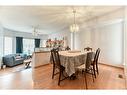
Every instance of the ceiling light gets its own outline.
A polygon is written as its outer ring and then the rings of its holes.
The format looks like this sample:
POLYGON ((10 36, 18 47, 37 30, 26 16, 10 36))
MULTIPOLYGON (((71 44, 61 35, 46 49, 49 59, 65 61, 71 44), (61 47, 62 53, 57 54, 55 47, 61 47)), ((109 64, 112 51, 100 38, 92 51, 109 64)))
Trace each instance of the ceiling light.
POLYGON ((33 27, 33 33, 32 31, 33 36, 38 36, 38 34, 37 27, 33 27))
POLYGON ((79 31, 79 27, 76 23, 76 17, 75 19, 76 14, 76 10, 73 9, 74 18, 74 22, 73 23, 70 27, 70 31, 73 32, 78 32, 79 31))

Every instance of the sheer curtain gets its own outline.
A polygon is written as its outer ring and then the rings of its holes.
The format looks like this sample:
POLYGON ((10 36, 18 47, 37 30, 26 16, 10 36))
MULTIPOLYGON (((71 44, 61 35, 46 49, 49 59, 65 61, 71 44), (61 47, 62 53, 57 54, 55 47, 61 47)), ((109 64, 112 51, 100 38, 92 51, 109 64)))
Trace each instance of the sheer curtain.
POLYGON ((4 37, 4 55, 11 54, 12 54, 12 49, 13 51, 12 47, 13 49, 12 44, 13 38, 11 37, 4 37))
POLYGON ((34 39, 23 39, 23 53, 28 54, 29 55, 33 53, 35 45, 34 43, 34 39))

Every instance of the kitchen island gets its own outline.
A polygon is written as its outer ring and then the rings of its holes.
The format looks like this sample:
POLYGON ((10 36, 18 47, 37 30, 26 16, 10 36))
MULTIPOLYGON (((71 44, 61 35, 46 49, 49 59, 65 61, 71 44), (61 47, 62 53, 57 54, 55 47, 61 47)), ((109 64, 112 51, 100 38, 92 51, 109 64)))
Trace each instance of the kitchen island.
POLYGON ((50 64, 50 49, 48 48, 39 48, 35 50, 32 56, 32 64, 34 65, 32 65, 34 68, 48 64, 50 64))

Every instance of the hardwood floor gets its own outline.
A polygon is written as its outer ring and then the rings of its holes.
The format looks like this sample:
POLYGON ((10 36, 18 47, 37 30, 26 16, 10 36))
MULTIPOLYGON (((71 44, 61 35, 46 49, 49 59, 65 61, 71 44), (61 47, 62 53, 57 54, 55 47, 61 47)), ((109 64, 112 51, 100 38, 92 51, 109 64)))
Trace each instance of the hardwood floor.
MULTIPOLYGON (((56 77, 53 79, 51 78, 52 70, 52 65, 50 64, 51 65, 47 65, 36 68, 32 70, 33 69, 27 69, 20 72, 12 73, 4 76, 0 76, 0 89, 85 89, 85 81, 83 75, 81 74, 78 75, 77 79, 73 80, 67 79, 61 82, 61 86, 58 86, 57 84, 58 80, 58 76, 54 76, 56 77)), ((125 79, 123 74, 123 69, 110 66, 100 64, 99 67, 99 71, 100 73, 95 80, 94 84, 90 75, 87 75, 88 84, 88 88, 91 89, 126 89, 125 86, 125 79), (119 74, 123 75, 123 78, 118 78, 119 74)))
POLYGON ((0 89, 32 89, 33 88, 33 84, 32 77, 31 69, 27 69, 20 72, 16 72, 11 74, 8 74, 4 76, 0 76, 0 89))
POLYGON ((15 72, 21 71, 25 69, 25 65, 23 64, 18 65, 13 67, 6 67, 5 69, 1 69, 0 72, 0 76, 2 76, 14 73, 15 72))
MULTIPOLYGON (((40 67, 35 69, 36 70, 33 70, 34 87, 36 89, 85 89, 85 81, 83 76, 81 75, 78 76, 77 79, 73 80, 67 79, 61 82, 61 86, 57 86, 58 76, 54 77, 56 78, 52 80, 51 77, 52 70, 52 66, 51 65, 47 65, 47 66, 40 67)), ((123 73, 123 69, 110 66, 104 65, 99 65, 99 71, 100 73, 95 80, 94 84, 90 75, 87 75, 88 84, 88 88, 91 89, 125 89, 125 78, 122 79, 117 76, 120 74, 124 76, 123 73)))

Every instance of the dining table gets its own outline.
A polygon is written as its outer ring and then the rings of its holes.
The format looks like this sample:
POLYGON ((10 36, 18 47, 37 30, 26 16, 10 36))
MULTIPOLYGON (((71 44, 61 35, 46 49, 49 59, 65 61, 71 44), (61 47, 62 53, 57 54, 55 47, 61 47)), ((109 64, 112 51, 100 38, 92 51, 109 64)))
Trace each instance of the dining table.
POLYGON ((60 51, 59 53, 60 57, 61 65, 65 67, 65 72, 66 72, 68 76, 73 76, 71 75, 75 74, 76 70, 76 67, 86 63, 87 52, 83 51, 73 50, 69 51, 60 51))

